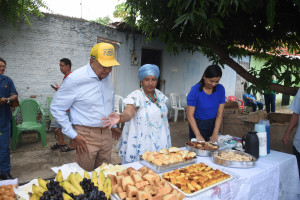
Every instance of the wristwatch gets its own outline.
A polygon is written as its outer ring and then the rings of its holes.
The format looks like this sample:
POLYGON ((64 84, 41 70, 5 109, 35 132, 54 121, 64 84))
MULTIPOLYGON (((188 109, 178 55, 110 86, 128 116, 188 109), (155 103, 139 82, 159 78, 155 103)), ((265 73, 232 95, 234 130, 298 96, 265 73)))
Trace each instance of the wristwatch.
POLYGON ((9 100, 7 100, 7 104, 11 103, 10 102, 10 98, 6 98, 9 100))

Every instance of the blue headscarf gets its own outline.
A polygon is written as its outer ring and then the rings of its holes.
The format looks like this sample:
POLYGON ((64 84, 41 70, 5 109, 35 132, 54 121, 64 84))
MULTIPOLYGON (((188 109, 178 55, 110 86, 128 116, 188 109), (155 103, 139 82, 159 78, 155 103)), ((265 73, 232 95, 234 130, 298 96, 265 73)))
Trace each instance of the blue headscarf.
POLYGON ((158 80, 158 78, 160 74, 159 68, 156 65, 152 64, 146 64, 144 65, 140 68, 138 74, 141 82, 146 76, 147 76, 151 75, 156 77, 158 80))

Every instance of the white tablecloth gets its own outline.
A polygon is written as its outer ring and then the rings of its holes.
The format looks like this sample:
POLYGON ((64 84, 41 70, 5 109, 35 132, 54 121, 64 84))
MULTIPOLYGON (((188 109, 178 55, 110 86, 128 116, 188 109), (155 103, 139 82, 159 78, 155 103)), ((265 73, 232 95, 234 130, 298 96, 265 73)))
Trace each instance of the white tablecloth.
MULTIPOLYGON (((297 164, 296 157, 293 155, 275 151, 271 151, 271 153, 264 157, 259 158, 254 168, 240 169, 242 168, 229 168, 214 164, 210 157, 197 157, 197 163, 202 162, 216 169, 217 168, 232 175, 234 179, 230 181, 192 197, 186 197, 186 200, 212 199, 215 200, 219 199, 224 200, 231 199, 244 200, 261 199, 265 200, 288 199, 297 199, 297 193, 300 194, 300 187, 297 164)), ((137 162, 124 165, 127 167, 131 167, 138 169, 144 166, 137 162)))

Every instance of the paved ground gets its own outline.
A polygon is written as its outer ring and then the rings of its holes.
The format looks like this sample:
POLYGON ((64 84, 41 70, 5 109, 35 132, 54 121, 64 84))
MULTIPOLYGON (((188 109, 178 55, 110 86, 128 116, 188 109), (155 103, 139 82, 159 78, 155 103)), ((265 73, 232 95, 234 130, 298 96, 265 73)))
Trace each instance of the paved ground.
MULTIPOLYGON (((56 143, 53 130, 47 133, 47 148, 42 148, 42 143, 37 141, 37 133, 22 133, 22 143, 18 144, 16 151, 11 151, 11 173, 13 177, 17 177, 21 184, 29 181, 35 178, 40 177, 45 179, 54 177, 55 173, 51 169, 51 167, 58 166, 68 163, 75 162, 75 151, 66 152, 62 152, 59 150, 51 150, 49 147, 56 143)), ((172 145, 180 147, 183 146, 188 139, 188 126, 187 122, 180 121, 176 123, 170 122, 171 133, 172 139, 172 145)), ((112 156, 112 164, 120 164, 121 160, 116 151, 113 151, 112 156)), ((118 141, 114 141, 113 148, 117 142, 118 141)))

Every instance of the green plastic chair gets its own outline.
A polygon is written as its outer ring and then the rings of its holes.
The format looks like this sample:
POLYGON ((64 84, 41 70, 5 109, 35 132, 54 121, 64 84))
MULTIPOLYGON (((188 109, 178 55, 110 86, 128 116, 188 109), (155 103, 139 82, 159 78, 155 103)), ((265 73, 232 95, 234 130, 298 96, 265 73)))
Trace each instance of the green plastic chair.
POLYGON ((51 113, 50 107, 53 97, 47 97, 47 99, 45 107, 46 110, 45 110, 48 114, 49 118, 48 125, 48 131, 49 131, 51 123, 53 119, 53 117, 51 113))
POLYGON ((20 102, 20 106, 16 108, 13 114, 12 119, 12 127, 13 131, 12 142, 12 149, 16 151, 16 146, 19 141, 20 144, 21 140, 21 134, 23 131, 30 130, 34 130, 38 132, 39 132, 38 138, 38 142, 42 140, 42 146, 46 148, 46 137, 45 118, 45 114, 43 109, 39 102, 35 99, 24 99, 20 102), (20 124, 16 124, 16 117, 19 110, 20 108, 22 119, 22 123, 20 124), (38 110, 39 108, 42 115, 42 123, 37 122, 37 121, 38 110))

